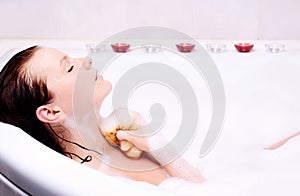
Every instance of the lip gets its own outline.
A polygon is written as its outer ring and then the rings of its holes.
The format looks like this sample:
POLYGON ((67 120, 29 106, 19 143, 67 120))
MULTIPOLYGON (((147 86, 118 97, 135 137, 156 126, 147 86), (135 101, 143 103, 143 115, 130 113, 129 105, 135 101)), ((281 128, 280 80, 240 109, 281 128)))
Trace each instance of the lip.
POLYGON ((102 74, 101 76, 98 70, 97 69, 95 76, 95 81, 99 81, 97 80, 102 79, 102 74))

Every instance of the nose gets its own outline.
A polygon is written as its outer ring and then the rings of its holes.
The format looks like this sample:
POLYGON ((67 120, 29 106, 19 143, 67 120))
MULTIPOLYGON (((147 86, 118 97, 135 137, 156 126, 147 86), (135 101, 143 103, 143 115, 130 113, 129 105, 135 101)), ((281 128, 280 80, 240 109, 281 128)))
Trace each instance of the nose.
POLYGON ((83 60, 82 64, 85 69, 89 70, 91 68, 92 64, 92 59, 89 57, 85 57, 87 58, 83 58, 83 60))

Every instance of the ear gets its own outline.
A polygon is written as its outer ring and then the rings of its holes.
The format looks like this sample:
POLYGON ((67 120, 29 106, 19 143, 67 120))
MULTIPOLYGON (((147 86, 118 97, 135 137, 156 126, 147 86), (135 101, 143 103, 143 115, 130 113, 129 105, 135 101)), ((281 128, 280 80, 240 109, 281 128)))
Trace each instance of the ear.
POLYGON ((47 105, 43 105, 43 106, 38 107, 36 111, 36 115, 39 120, 46 123, 59 123, 63 122, 65 114, 64 116, 64 114, 60 108, 56 106, 47 105))

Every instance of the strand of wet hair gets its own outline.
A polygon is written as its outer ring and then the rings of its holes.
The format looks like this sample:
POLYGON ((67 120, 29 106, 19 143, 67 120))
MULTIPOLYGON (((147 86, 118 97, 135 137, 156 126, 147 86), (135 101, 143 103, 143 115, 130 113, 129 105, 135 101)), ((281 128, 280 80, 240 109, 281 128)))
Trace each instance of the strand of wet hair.
MULTIPOLYGON (((66 142, 70 143, 79 147, 85 150, 97 153, 97 154, 101 155, 103 154, 95 150, 91 149, 90 149, 79 144, 75 142, 71 141, 68 140, 58 135, 53 129, 49 123, 47 123, 49 128, 53 132, 55 136, 66 142)), ((72 155, 77 157, 78 158, 82 161, 81 164, 85 162, 90 162, 92 160, 92 156, 90 155, 89 155, 84 158, 83 158, 78 155, 74 153, 68 152, 63 152, 69 155, 72 160, 72 155)))
POLYGON ((74 153, 68 152, 64 152, 64 153, 69 155, 72 160, 74 158, 71 156, 76 156, 77 158, 81 160, 81 164, 85 162, 88 162, 92 160, 92 156, 90 155, 89 155, 84 158, 83 158, 78 155, 74 153))

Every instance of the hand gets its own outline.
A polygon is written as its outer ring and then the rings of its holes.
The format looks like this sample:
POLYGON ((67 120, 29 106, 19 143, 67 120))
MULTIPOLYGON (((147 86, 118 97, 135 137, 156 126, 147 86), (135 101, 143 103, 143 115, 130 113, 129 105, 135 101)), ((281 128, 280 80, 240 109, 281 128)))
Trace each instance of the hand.
POLYGON ((116 135, 119 140, 124 141, 128 141, 138 148, 146 152, 150 152, 155 150, 167 144, 167 140, 165 138, 161 133, 157 133, 153 135, 149 136, 145 136, 141 134, 142 132, 142 130, 135 131, 125 130, 119 130, 116 135))
POLYGON ((117 139, 121 141, 127 141, 131 143, 139 149, 144 151, 146 152, 150 152, 155 150, 167 144, 167 141, 161 132, 150 135, 147 135, 143 132, 146 125, 144 118, 137 112, 129 111, 129 113, 133 121, 137 126, 135 127, 139 130, 132 130, 128 129, 124 130, 119 130, 116 135, 117 139))
POLYGON ((138 127, 143 124, 143 120, 139 114, 138 113, 129 111, 125 109, 120 108, 111 113, 108 117, 101 119, 100 128, 102 134, 108 142, 112 145, 120 146, 118 147, 123 151, 125 155, 131 158, 139 158, 142 152, 142 150, 141 150, 135 146, 132 142, 125 140, 120 140, 116 135, 120 130, 124 130, 126 131, 130 130, 134 131, 133 130, 137 131, 138 127), (129 112, 130 118, 125 117, 129 112))
POLYGON ((130 133, 130 131, 126 130, 121 130, 116 133, 117 138, 122 141, 128 141, 138 148, 139 149, 146 152, 149 152, 150 150, 149 144, 147 138, 143 136, 138 136, 135 134, 130 133))

